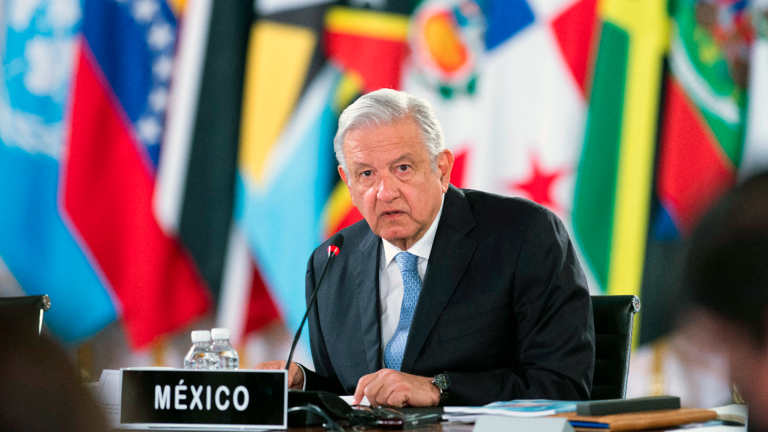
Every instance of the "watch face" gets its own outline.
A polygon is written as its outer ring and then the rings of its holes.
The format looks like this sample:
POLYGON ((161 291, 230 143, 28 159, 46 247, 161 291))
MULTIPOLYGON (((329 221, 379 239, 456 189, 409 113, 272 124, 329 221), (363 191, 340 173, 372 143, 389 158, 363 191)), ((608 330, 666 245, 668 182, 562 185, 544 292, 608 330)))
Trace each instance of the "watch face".
POLYGON ((443 374, 439 374, 434 377, 434 382, 437 387, 443 391, 448 390, 449 386, 449 383, 447 375, 443 374))

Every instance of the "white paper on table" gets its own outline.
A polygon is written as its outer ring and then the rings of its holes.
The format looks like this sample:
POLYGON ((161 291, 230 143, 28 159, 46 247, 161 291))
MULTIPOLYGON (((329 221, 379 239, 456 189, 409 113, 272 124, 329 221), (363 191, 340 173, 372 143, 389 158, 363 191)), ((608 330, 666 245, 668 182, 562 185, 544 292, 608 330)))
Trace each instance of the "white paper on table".
POLYGON ((742 424, 742 425, 746 424, 747 416, 747 405, 739 404, 733 404, 719 407, 713 409, 717 414, 717 420, 730 421, 742 424))
POLYGON ((465 415, 489 415, 530 418, 535 417, 544 417, 553 415, 559 413, 576 411, 576 401, 556 401, 550 400, 536 399, 534 400, 523 400, 501 401, 492 403, 482 406, 448 406, 443 409, 445 413, 444 418, 465 415))
MULTIPOLYGON (((340 396, 341 399, 351 406, 352 406, 354 398, 354 396, 352 395, 347 395, 343 396, 340 396)), ((370 403, 365 395, 359 405, 364 406, 370 406, 370 403)))
POLYGON ((109 425, 113 427, 119 426, 120 422, 120 400, 121 374, 119 370, 112 370, 106 369, 102 371, 99 382, 89 387, 94 397, 101 408, 109 425))

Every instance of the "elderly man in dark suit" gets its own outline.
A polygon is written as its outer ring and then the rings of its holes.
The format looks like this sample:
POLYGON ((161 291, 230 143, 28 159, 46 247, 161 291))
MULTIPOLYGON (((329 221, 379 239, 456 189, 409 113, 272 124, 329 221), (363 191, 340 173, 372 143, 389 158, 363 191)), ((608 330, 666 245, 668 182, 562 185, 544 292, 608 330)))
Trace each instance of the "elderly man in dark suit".
MULTIPOLYGON (((289 378, 292 388, 319 389, 354 395, 357 402, 365 395, 373 406, 479 405, 494 401, 527 398, 578 400, 589 399, 594 365, 594 332, 588 286, 562 221, 546 209, 529 201, 456 188, 449 184, 454 157, 444 146, 441 127, 429 105, 421 99, 398 91, 384 89, 364 95, 342 113, 334 143, 341 176, 364 220, 342 231, 345 238, 344 248, 330 267, 309 321, 310 341, 316 372, 291 364, 289 378)), ((306 280, 308 297, 327 259, 325 243, 309 259, 306 280)), ((270 362, 259 367, 280 367, 282 362, 270 362)))

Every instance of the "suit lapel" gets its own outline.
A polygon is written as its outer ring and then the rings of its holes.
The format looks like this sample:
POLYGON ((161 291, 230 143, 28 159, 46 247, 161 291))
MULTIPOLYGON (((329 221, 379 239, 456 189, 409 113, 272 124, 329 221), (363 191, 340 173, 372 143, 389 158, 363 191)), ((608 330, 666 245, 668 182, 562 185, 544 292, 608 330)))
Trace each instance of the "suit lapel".
POLYGON ((378 268, 380 241, 376 235, 370 232, 361 243, 358 257, 352 264, 352 280, 350 285, 354 289, 361 317, 361 328, 366 355, 367 365, 367 373, 373 373, 381 368, 381 343, 380 314, 378 288, 378 268))
POLYGON ((476 225, 464 193, 450 185, 446 194, 443 210, 432 248, 427 269, 410 329, 401 367, 401 372, 410 373, 417 357, 434 326, 457 286, 469 263, 477 245, 477 241, 465 235, 476 225))

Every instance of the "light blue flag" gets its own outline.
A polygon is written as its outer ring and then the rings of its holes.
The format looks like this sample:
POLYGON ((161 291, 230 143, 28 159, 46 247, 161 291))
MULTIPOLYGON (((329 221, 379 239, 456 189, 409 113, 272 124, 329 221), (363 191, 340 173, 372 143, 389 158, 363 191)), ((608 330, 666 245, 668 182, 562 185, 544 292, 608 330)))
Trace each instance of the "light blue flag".
POLYGON ((59 193, 60 163, 65 156, 66 112, 82 10, 79 0, 12 0, 2 3, 2 29, 5 33, 0 78, 0 255, 24 291, 30 295, 49 294, 52 306, 45 319, 53 333, 66 343, 77 343, 94 334, 116 319, 116 312, 110 297, 86 256, 62 213, 59 193))
POLYGON ((323 241, 320 216, 336 180, 332 141, 336 131, 338 115, 332 104, 341 75, 333 66, 327 65, 315 78, 303 96, 268 162, 269 167, 262 185, 252 185, 239 173, 237 183, 235 218, 242 228, 259 264, 260 270, 284 316, 288 329, 297 329, 305 310, 304 294, 306 266, 311 252, 323 241))

